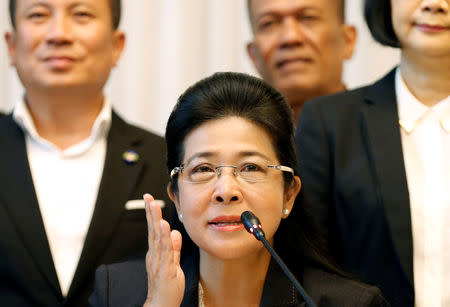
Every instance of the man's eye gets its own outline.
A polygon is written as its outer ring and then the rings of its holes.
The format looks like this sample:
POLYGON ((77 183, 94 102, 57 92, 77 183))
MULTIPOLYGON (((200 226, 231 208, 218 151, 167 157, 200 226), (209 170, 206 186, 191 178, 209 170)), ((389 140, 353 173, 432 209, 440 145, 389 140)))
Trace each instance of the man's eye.
POLYGON ((75 16, 79 18, 85 18, 83 19, 89 18, 94 16, 90 13, 86 11, 77 11, 79 12, 75 12, 74 15, 75 16))
POLYGON ((266 28, 270 26, 275 22, 272 21, 266 21, 268 22, 264 22, 259 25, 260 28, 266 28))
POLYGON ((266 20, 262 20, 262 21, 258 23, 257 29, 261 31, 270 29, 272 27, 276 25, 276 20, 272 19, 268 19, 266 20))
POLYGON ((41 12, 33 12, 28 15, 28 19, 35 20, 41 19, 45 17, 46 15, 45 13, 41 12))
POLYGON ((314 21, 319 19, 319 17, 315 15, 301 15, 303 16, 299 16, 298 19, 300 21, 314 21))

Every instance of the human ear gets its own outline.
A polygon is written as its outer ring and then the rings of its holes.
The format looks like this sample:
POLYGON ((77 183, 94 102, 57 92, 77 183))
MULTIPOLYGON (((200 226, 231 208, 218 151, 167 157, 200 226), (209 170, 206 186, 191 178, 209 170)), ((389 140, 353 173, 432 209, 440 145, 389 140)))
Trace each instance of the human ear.
POLYGON ((122 53, 125 46, 126 38, 124 32, 116 30, 113 35, 113 65, 116 66, 120 58, 122 53))
POLYGON ((178 216, 180 221, 182 222, 182 213, 181 208, 179 203, 179 199, 178 192, 176 193, 172 191, 171 184, 169 183, 167 187, 167 192, 169 197, 175 205, 177 213, 178 216))
POLYGON ((289 187, 286 189, 285 194, 285 200, 283 206, 283 218, 287 218, 293 207, 297 196, 301 188, 301 181, 299 177, 298 176, 294 176, 293 180, 289 187))
POLYGON ((7 45, 10 61, 10 65, 15 66, 16 64, 15 58, 16 52, 16 44, 15 33, 13 32, 6 32, 4 37, 7 45))
POLYGON ((247 53, 253 64, 256 70, 261 74, 261 71, 259 63, 259 56, 258 54, 259 52, 255 42, 253 41, 249 42, 248 42, 246 47, 247 51, 247 53))
POLYGON ((355 27, 351 25, 345 24, 342 27, 344 42, 345 46, 344 47, 344 58, 348 60, 352 57, 356 43, 357 39, 357 31, 355 27))

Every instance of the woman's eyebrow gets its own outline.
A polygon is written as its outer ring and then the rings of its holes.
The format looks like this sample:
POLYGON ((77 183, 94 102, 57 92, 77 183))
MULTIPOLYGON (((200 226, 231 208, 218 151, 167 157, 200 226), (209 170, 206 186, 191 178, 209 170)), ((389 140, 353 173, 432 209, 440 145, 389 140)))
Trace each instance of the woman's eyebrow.
POLYGON ((243 151, 238 153, 238 156, 241 157, 257 156, 262 158, 266 160, 270 160, 271 159, 262 153, 257 151, 243 151))
MULTIPOLYGON (((255 156, 262 158, 265 160, 269 161, 272 159, 260 152, 256 151, 240 151, 234 155, 238 158, 243 158, 255 156)), ((188 164, 192 161, 198 158, 207 158, 216 157, 220 154, 219 153, 208 151, 204 151, 206 152, 200 152, 195 154, 188 159, 184 164, 188 164)))
POLYGON ((216 155, 216 154, 212 152, 207 151, 205 152, 200 152, 195 154, 188 159, 185 163, 185 164, 189 164, 192 160, 199 158, 208 158, 216 155))

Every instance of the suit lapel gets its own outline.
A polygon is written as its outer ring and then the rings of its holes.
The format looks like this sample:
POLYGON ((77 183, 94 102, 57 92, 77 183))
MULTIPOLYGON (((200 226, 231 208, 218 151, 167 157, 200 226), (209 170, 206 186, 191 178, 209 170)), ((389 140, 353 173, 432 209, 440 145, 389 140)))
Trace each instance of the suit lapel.
POLYGON ((395 69, 385 77, 369 88, 363 109, 363 115, 366 123, 368 148, 380 189, 378 193, 384 207, 395 247, 404 271, 409 280, 413 285, 413 247, 409 196, 402 149, 395 90, 395 69))
POLYGON ((111 126, 107 141, 107 150, 103 172, 93 215, 86 239, 76 272, 73 281, 69 290, 68 298, 70 298, 83 283, 89 275, 94 273, 96 264, 98 259, 106 248, 123 212, 125 203, 129 198, 143 168, 144 164, 144 159, 139 159, 136 164, 131 165, 125 163, 122 157, 123 153, 131 148, 138 140, 133 136, 127 134, 127 124, 122 120, 113 112, 111 126))
MULTIPOLYGON (((14 121, 11 115, 4 119, 3 124, 0 128, 0 139, 4 140, 3 148, 7 150, 0 150, 0 181, 2 184, 2 189, 0 192, 0 198, 3 203, 25 246, 29 253, 30 260, 35 263, 38 269, 42 274, 44 280, 50 284, 57 297, 63 299, 60 288, 42 219, 38 202, 34 188, 31 172, 29 166, 27 155, 24 135, 22 131, 14 121)), ((25 276, 25 278, 36 278, 33 276, 25 276)))

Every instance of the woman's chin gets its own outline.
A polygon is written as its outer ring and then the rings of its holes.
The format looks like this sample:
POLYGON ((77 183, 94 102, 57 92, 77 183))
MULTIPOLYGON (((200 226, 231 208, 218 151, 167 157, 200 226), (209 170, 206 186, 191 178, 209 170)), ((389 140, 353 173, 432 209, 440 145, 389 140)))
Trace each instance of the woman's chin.
POLYGON ((223 242, 216 244, 201 247, 202 251, 215 258, 223 260, 235 260, 243 258, 248 257, 255 254, 260 252, 264 247, 261 243, 252 238, 255 242, 249 244, 249 242, 223 242))

